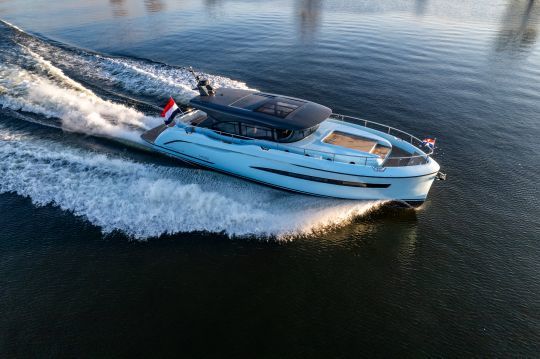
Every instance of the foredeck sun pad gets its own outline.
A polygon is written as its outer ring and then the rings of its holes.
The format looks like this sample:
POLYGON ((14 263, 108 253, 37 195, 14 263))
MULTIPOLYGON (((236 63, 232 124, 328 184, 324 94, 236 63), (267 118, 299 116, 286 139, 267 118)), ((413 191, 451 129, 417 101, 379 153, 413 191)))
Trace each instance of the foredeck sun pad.
POLYGON ((335 131, 330 134, 324 138, 323 142, 338 146, 360 151, 370 153, 377 144, 378 142, 375 140, 339 131, 335 131))

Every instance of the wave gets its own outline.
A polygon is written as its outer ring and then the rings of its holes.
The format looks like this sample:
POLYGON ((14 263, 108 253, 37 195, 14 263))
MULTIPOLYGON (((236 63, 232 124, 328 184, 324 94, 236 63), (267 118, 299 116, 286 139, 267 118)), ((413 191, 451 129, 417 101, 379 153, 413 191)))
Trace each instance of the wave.
POLYGON ((0 24, 4 24, 4 25, 13 29, 21 33, 25 33, 24 30, 23 30, 15 25, 5 20, 0 20, 0 24))
POLYGON ((69 131, 128 140, 134 142, 140 142, 140 134, 144 131, 161 123, 161 119, 143 114, 131 108, 102 99, 86 89, 75 89, 60 85, 53 80, 14 66, 4 64, 0 64, 0 105, 5 108, 33 113, 47 117, 60 119, 62 128, 69 131))
MULTIPOLYGON (((186 69, 140 60, 106 56, 64 46, 52 44, 28 34, 8 23, 3 22, 4 26, 12 33, 7 36, 12 43, 0 48, 0 105, 5 108, 30 112, 50 118, 59 118, 65 130, 126 140, 140 143, 139 137, 142 132, 156 126, 161 123, 156 111, 154 116, 146 115, 131 107, 103 99, 86 86, 67 75, 66 72, 73 72, 81 79, 114 90, 117 86, 130 93, 166 99, 171 94, 180 102, 185 102, 195 95, 191 75, 186 69)), ((220 76, 205 74, 216 87, 224 86, 247 89, 246 84, 220 76)))
POLYGON ((133 60, 113 58, 107 58, 101 55, 78 51, 70 51, 57 47, 14 29, 19 36, 13 36, 11 46, 5 46, 0 51, 1 60, 0 65, 0 105, 4 108, 35 113, 50 118, 59 118, 64 130, 109 137, 138 142, 141 133, 161 123, 160 119, 154 116, 148 116, 130 107, 103 99, 88 88, 66 75, 65 70, 76 69, 95 80, 103 79, 103 83, 120 81, 131 90, 136 92, 143 88, 152 88, 141 84, 154 83, 154 92, 161 86, 172 93, 177 94, 179 88, 181 96, 188 96, 186 89, 188 85, 187 79, 178 82, 178 77, 156 76, 150 69, 143 71, 146 64, 135 65, 133 60), (106 67, 115 68, 115 72, 103 72, 99 70, 106 67), (62 70, 57 64, 64 65, 62 70))
POLYGON ((69 147, 53 141, 39 139, 27 134, 0 128, 0 192, 12 192, 29 197, 35 205, 52 204, 85 218, 108 234, 118 229, 132 238, 140 239, 181 232, 221 232, 231 236, 260 236, 287 239, 301 235, 307 235, 346 223, 374 208, 379 202, 366 202, 331 200, 291 194, 202 170, 137 163, 129 160, 69 147))
MULTIPOLYGON (((156 237, 165 234, 196 231, 221 232, 231 236, 245 236, 249 235, 282 238, 308 234, 343 224, 377 206, 380 202, 367 202, 332 200, 295 195, 203 170, 140 163, 124 158, 72 147, 62 142, 40 138, 38 133, 27 133, 0 126, 0 192, 13 192, 29 197, 35 205, 52 204, 85 218, 108 233, 119 230, 134 238, 156 237)), ((4 110, 17 111, 21 119, 25 113, 58 122, 63 130, 139 143, 141 133, 161 123, 161 119, 132 107, 103 98, 90 85, 93 81, 110 90, 121 88, 121 95, 162 96, 171 92, 181 99, 193 97, 191 78, 185 69, 134 59, 110 57, 50 43, 3 24, 9 35, 0 34, 8 39, 0 45, 0 105, 4 110)), ((244 83, 219 76, 207 75, 216 86, 247 88, 244 83)))
MULTIPOLYGON (((126 91, 135 95, 163 99, 172 94, 178 102, 186 102, 197 93, 193 89, 195 85, 192 75, 187 68, 158 63, 148 60, 109 56, 67 46, 63 44, 54 44, 28 34, 11 24, 0 20, 0 24, 2 23, 19 35, 12 38, 13 42, 25 48, 57 68, 74 74, 83 81, 126 91)), ((217 75, 202 73, 203 77, 208 78, 215 88, 226 87, 248 89, 247 85, 243 82, 217 75)))

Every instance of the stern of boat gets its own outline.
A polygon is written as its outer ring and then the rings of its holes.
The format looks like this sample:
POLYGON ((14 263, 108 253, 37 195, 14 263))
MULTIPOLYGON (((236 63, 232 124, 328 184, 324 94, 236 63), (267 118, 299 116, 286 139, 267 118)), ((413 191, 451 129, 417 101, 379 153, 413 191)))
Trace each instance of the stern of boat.
POLYGON ((155 141, 159 136, 162 133, 168 128, 168 126, 164 124, 161 125, 156 127, 143 133, 141 136, 142 139, 147 142, 153 145, 155 141))

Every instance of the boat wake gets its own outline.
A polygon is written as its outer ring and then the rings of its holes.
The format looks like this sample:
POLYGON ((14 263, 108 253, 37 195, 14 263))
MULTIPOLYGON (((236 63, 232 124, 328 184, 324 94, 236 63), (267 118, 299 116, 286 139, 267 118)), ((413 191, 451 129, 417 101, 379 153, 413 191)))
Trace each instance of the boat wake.
MULTIPOLYGON (((120 230, 132 238, 141 239, 182 232, 222 232, 232 236, 261 236, 281 239, 310 234, 344 224, 377 206, 381 202, 358 202, 323 199, 291 194, 199 169, 142 163, 117 155, 75 147, 55 139, 39 137, 39 132, 22 130, 0 121, 0 193, 13 192, 29 197, 35 205, 52 204, 85 218, 107 233, 120 230)), ((4 114, 17 110, 18 118, 40 117, 45 124, 69 131, 137 143, 142 132, 161 123, 161 119, 132 105, 109 99, 102 93, 115 93, 120 98, 162 98, 170 93, 180 100, 187 100, 194 95, 188 72, 184 69, 142 60, 111 57, 71 48, 32 36, 6 23, 0 23, 0 104, 4 114)), ((216 86, 246 88, 246 84, 219 76, 207 75, 216 86)))
MULTIPOLYGON (((30 35, 7 23, 0 21, 0 36, 6 40, 0 47, 0 105, 4 108, 34 113, 53 119, 59 119, 64 130, 140 142, 139 136, 143 132, 159 124, 162 120, 154 116, 149 116, 129 106, 103 99, 89 88, 94 87, 122 98, 132 99, 132 96, 159 100, 153 105, 159 105, 170 93, 179 101, 186 101, 196 94, 192 87, 191 76, 187 69, 169 66, 148 61, 106 56, 51 43, 30 35)), ((247 88, 245 84, 222 77, 205 74, 218 87, 223 86, 241 88, 247 88)))

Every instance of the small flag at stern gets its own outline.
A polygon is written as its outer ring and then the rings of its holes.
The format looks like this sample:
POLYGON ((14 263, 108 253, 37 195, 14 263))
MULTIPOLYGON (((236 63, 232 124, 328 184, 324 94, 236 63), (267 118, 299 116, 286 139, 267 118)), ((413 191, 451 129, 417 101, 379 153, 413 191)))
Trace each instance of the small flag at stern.
POLYGON ((435 144, 436 140, 437 139, 427 138, 423 140, 422 143, 424 146, 428 147, 433 150, 435 148, 435 144))
POLYGON ((164 121, 167 126, 171 124, 172 123, 174 118, 180 111, 179 107, 177 105, 172 97, 171 97, 161 113, 161 117, 164 117, 164 121))

